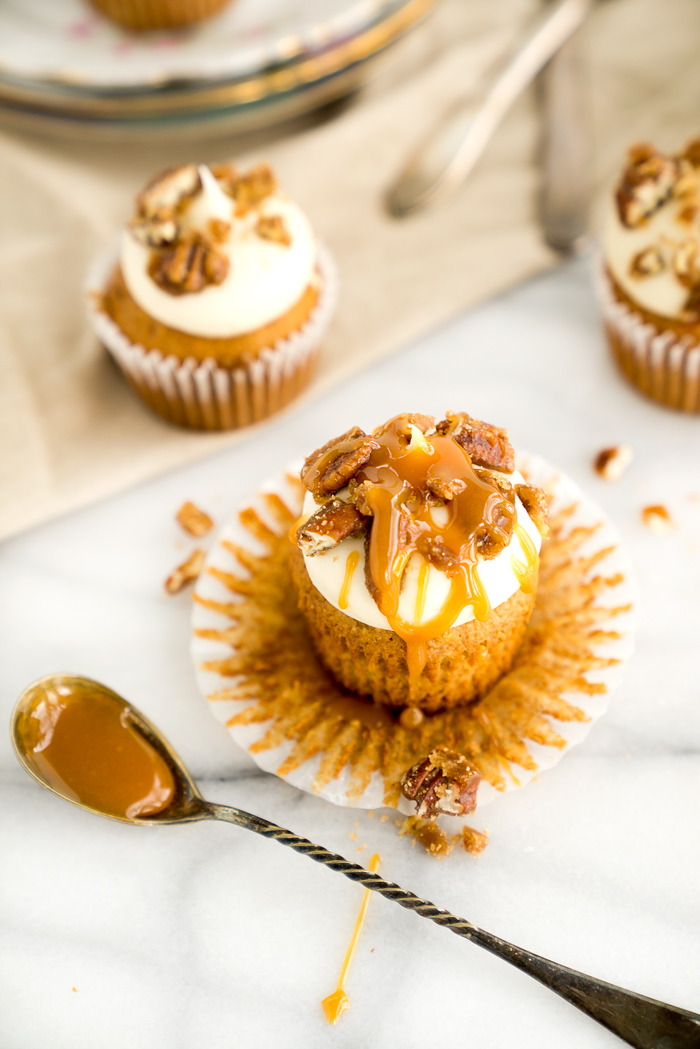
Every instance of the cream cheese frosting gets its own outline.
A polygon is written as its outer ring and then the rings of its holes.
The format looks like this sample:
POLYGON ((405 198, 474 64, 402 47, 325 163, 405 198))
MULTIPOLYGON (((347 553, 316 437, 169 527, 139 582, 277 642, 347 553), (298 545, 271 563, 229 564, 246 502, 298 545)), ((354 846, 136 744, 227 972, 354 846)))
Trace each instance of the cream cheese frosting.
POLYGON ((299 206, 280 193, 271 194, 244 215, 235 215, 235 201, 225 193, 209 169, 203 165, 199 167, 201 188, 188 203, 180 220, 182 229, 205 228, 211 218, 231 223, 230 233, 218 249, 229 258, 228 274, 221 283, 207 286, 200 291, 176 296, 161 289, 147 272, 153 249, 140 241, 128 229, 123 232, 120 249, 120 266, 126 286, 136 303, 149 315, 167 326, 192 335, 214 338, 235 337, 267 325, 288 312, 301 298, 307 287, 316 281, 317 244, 310 223, 299 206), (260 216, 280 216, 291 239, 288 245, 260 237, 255 230, 260 216))
MULTIPOLYGON (((312 555, 304 555, 304 561, 311 583, 331 605, 351 618, 375 628, 390 630, 391 626, 376 604, 365 584, 365 546, 363 536, 352 536, 330 550, 312 555), (349 586, 345 590, 346 606, 341 608, 340 599, 348 570, 348 558, 352 555, 356 563, 349 586)), ((444 572, 432 565, 427 564, 428 578, 422 615, 416 621, 416 609, 419 592, 418 582, 423 558, 415 553, 406 566, 402 591, 399 603, 399 615, 408 623, 415 625, 427 622, 437 616, 449 595, 450 581, 444 572)), ((520 589, 520 582, 513 565, 514 560, 526 564, 528 557, 516 532, 508 545, 493 559, 480 561, 476 569, 492 609, 506 601, 520 589)), ((516 498, 517 522, 525 531, 539 553, 541 546, 541 536, 519 498, 516 498)), ((309 517, 319 508, 311 492, 306 492, 301 517, 309 517)), ((462 610, 453 625, 460 625, 475 619, 473 607, 469 603, 462 610)), ((507 476, 515 483, 523 483, 524 479, 517 471, 507 476)), ((338 493, 338 498, 347 498, 347 489, 338 493)))

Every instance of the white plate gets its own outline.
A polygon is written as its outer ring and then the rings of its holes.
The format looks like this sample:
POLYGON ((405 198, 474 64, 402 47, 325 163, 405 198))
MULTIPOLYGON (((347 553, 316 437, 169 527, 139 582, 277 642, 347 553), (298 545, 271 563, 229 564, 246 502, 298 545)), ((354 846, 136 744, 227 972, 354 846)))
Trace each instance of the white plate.
MULTIPOLYGON (((602 692, 560 693, 561 697, 583 710, 588 721, 552 721, 555 730, 566 742, 562 748, 525 741, 537 768, 530 770, 518 767, 515 778, 505 777, 505 793, 524 786, 539 773, 556 765, 566 752, 585 738, 598 718, 607 710, 612 692, 620 680, 623 662, 632 654, 636 593, 629 563, 616 532, 599 506, 592 501, 568 478, 539 457, 523 453, 518 456, 518 466, 531 482, 552 492, 552 513, 575 504, 564 533, 568 535, 575 528, 596 525, 597 529, 576 553, 576 557, 590 557, 607 550, 606 556, 593 567, 592 574, 602 571, 608 577, 619 577, 617 582, 607 587, 596 598, 596 607, 613 608, 629 605, 630 611, 599 621, 595 629, 615 631, 618 638, 594 649, 595 655, 616 660, 616 664, 588 671, 583 675, 589 683, 605 686, 602 692)), ((206 662, 221 660, 231 653, 231 648, 219 641, 197 636, 197 630, 220 630, 232 625, 228 618, 195 602, 193 607, 191 652, 198 684, 205 698, 236 683, 231 679, 201 668, 206 662)), ((218 602, 232 601, 232 593, 206 571, 210 567, 240 576, 240 568, 235 558, 222 543, 228 541, 260 554, 259 546, 240 522, 237 515, 224 526, 209 553, 195 589, 197 596, 218 602)), ((347 768, 319 792, 312 786, 321 759, 315 757, 283 777, 290 784, 340 805, 371 809, 383 808, 384 784, 377 772, 360 800, 349 800, 350 773, 347 768)), ((269 725, 261 724, 228 726, 231 736, 263 770, 275 774, 293 747, 290 741, 274 749, 250 753, 250 747, 264 736, 269 725)), ((278 493, 296 517, 301 508, 281 473, 259 491, 278 493)), ((246 702, 239 700, 210 700, 213 715, 225 724, 230 717, 246 708, 246 702)), ((503 793, 484 780, 479 790, 479 808, 503 793)), ((400 811, 411 812, 413 807, 402 798, 400 811)), ((254 499, 245 505, 254 505, 265 519, 260 502, 254 499)))
POLYGON ((247 76, 281 62, 340 43, 406 6, 409 0, 234 0, 220 15, 181 31, 161 31, 137 34, 128 32, 108 21, 85 0, 2 0, 0 7, 0 76, 68 84, 78 87, 127 89, 163 85, 175 80, 232 78, 247 76))

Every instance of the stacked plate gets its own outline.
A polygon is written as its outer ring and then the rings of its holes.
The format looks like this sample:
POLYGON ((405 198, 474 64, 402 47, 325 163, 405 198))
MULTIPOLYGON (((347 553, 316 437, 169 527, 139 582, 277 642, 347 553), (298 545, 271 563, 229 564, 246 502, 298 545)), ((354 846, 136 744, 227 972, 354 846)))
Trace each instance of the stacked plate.
POLYGON ((4 0, 0 7, 0 123, 68 134, 93 134, 113 138, 157 135, 165 137, 257 129, 308 112, 348 94, 364 80, 373 60, 420 21, 437 0, 236 0, 217 17, 188 30, 133 34, 107 21, 85 0, 4 0))

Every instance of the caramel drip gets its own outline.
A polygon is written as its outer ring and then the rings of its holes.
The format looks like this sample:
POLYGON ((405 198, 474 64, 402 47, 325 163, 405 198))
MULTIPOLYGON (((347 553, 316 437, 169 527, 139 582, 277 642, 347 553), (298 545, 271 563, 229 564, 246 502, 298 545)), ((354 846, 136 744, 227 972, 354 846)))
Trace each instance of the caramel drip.
POLYGON ((477 538, 486 535, 503 548, 509 543, 514 507, 492 483, 476 475, 468 455, 451 436, 433 435, 426 439, 414 426, 408 434, 405 417, 398 417, 373 436, 376 444, 367 463, 356 474, 373 516, 369 547, 369 570, 378 594, 377 604, 392 628, 406 643, 410 679, 415 680, 425 666, 427 641, 446 633, 466 606, 471 605, 476 618, 484 622, 492 612, 477 570, 478 557, 477 538), (432 561, 450 578, 450 590, 441 610, 427 621, 407 622, 399 613, 402 578, 409 559, 415 552, 432 561), (443 503, 429 492, 434 482, 452 487, 452 497, 443 503))
POLYGON ((531 538, 525 529, 516 521, 515 528, 515 533, 519 540, 525 556, 525 563, 514 554, 511 557, 511 566, 522 591, 527 594, 535 593, 537 572, 539 560, 538 552, 531 538))
MULTIPOLYGON (((344 985, 355 951, 364 920, 371 892, 371 889, 365 889, 360 909, 349 946, 343 964, 335 992, 325 998, 321 1004, 329 1023, 335 1025, 340 1017, 346 1010, 350 1004, 344 985)), ((368 867, 371 872, 376 873, 380 863, 380 857, 377 853, 371 857, 368 867)))
POLYGON ((345 573, 338 600, 338 606, 342 611, 348 607, 348 597, 354 574, 359 562, 360 554, 358 550, 352 550, 347 558, 345 573))
POLYGON ((427 587, 429 578, 430 568, 428 561, 423 561, 419 571, 416 602, 414 619, 416 624, 420 624, 423 618, 427 593, 427 587))

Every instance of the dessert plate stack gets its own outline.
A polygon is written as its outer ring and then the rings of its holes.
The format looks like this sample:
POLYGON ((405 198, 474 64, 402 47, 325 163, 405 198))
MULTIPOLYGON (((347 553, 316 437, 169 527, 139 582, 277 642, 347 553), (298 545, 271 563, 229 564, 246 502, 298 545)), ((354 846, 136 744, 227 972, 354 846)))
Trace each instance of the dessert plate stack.
POLYGON ((219 16, 185 30, 132 34, 107 21, 85 0, 4 0, 0 7, 0 119, 1 123, 67 135, 86 134, 125 139, 141 135, 179 137, 256 129, 304 114, 347 94, 361 85, 374 59, 420 21, 437 0, 234 0, 219 16))

